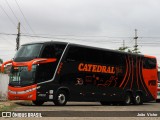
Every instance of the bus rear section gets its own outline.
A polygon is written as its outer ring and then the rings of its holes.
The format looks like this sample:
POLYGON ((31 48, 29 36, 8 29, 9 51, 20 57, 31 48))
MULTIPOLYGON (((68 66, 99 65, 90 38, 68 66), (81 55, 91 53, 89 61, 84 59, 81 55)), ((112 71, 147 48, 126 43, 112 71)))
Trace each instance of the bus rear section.
POLYGON ((144 101, 152 101, 156 100, 157 98, 157 93, 158 77, 157 73, 158 69, 156 58, 154 57, 145 56, 142 62, 143 62, 142 75, 142 79, 144 79, 144 86, 142 82, 142 87, 145 89, 143 89, 145 92, 145 96, 143 97, 145 97, 144 101), (151 96, 152 97, 147 97, 147 96, 151 96), (152 99, 153 96, 153 100, 152 99))

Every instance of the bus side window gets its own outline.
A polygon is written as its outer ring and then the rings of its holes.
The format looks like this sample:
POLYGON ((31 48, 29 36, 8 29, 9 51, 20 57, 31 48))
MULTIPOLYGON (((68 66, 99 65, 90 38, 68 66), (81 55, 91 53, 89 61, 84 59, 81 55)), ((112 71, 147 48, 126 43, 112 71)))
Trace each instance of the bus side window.
POLYGON ((146 69, 156 69, 156 59, 154 58, 144 58, 143 61, 143 68, 146 69))
POLYGON ((61 56, 64 50, 66 45, 62 45, 56 44, 54 48, 55 48, 55 55, 58 60, 61 56))
POLYGON ((70 47, 67 55, 66 61, 70 62, 79 61, 83 61, 84 59, 84 50, 82 48, 78 47, 70 47))
POLYGON ((92 48, 75 47, 70 47, 68 53, 66 60, 69 62, 78 61, 82 62, 85 61, 83 62, 97 63, 101 63, 102 57, 101 51, 92 49, 92 48))
POLYGON ((100 63, 101 65, 102 61, 102 57, 103 55, 102 52, 104 52, 100 50, 96 50, 91 48, 84 48, 85 52, 84 56, 86 57, 84 58, 86 62, 96 63, 100 63))
POLYGON ((52 45, 47 45, 44 49, 42 53, 42 56, 40 57, 45 58, 56 58, 57 60, 58 61, 49 63, 43 64, 41 64, 38 66, 36 75, 37 75, 38 82, 44 82, 44 81, 52 79, 57 66, 59 60, 62 54, 65 47, 65 45, 59 45, 54 44, 52 45))
POLYGON ((42 53, 42 58, 55 58, 59 59, 61 56, 65 47, 65 45, 60 45, 56 44, 58 45, 55 44, 53 45, 47 45, 44 49, 42 53))
POLYGON ((42 53, 42 58, 54 58, 55 56, 55 49, 53 45, 49 45, 45 47, 42 53))
POLYGON ((118 53, 107 51, 109 52, 104 53, 103 58, 103 63, 106 64, 115 65, 119 65, 124 66, 125 64, 125 56, 122 54, 116 54, 118 53))

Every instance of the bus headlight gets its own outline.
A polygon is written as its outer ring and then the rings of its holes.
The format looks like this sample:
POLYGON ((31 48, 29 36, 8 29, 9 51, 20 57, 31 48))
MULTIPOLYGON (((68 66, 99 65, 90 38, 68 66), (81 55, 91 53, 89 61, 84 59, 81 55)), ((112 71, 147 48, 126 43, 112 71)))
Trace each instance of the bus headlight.
POLYGON ((25 91, 27 94, 27 92, 31 92, 35 90, 36 90, 36 88, 32 88, 25 91))
POLYGON ((35 63, 33 66, 32 64, 32 71, 35 71, 37 66, 35 63))
POLYGON ((8 90, 8 92, 12 94, 16 94, 16 91, 8 90))

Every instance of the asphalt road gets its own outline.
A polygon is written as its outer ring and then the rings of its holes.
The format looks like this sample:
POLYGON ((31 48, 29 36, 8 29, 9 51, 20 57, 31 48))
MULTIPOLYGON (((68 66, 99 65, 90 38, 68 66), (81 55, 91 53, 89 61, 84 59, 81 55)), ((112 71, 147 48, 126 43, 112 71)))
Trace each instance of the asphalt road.
MULTIPOLYGON (((30 102, 17 102, 16 100, 17 107, 12 110, 13 112, 18 113, 24 113, 28 115, 28 111, 30 113, 38 113, 36 114, 43 117, 41 118, 37 118, 37 120, 44 119, 49 120, 47 119, 66 120, 75 119, 73 120, 79 119, 83 119, 87 120, 91 119, 94 120, 101 119, 120 120, 118 119, 126 120, 130 119, 135 120, 142 120, 140 119, 146 120, 150 120, 148 119, 155 120, 160 120, 160 103, 150 102, 152 103, 145 103, 142 105, 133 105, 127 106, 117 105, 113 105, 103 106, 99 104, 101 103, 95 102, 68 102, 66 106, 53 106, 55 105, 51 102, 46 103, 42 106, 35 106, 30 102)), ((14 118, 7 118, 7 120, 12 119, 14 118)))

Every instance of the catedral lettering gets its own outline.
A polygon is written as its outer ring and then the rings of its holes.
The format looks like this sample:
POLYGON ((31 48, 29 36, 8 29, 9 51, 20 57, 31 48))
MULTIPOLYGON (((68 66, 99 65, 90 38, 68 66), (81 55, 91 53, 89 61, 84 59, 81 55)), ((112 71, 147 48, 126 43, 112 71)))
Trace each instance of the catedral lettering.
POLYGON ((80 63, 78 67, 79 72, 80 71, 91 72, 106 73, 113 74, 115 73, 115 67, 108 66, 96 65, 92 64, 88 64, 80 63))
POLYGON ((157 96, 157 62, 155 57, 137 54, 128 53, 105 49, 81 45, 63 42, 50 41, 52 42, 46 42, 30 43, 22 45, 12 60, 2 63, 2 71, 5 71, 4 67, 8 64, 11 64, 12 68, 11 66, 8 88, 8 100, 28 100, 32 101, 36 105, 41 105, 45 102, 54 102, 54 104, 60 106, 65 105, 69 101, 90 101, 99 102, 104 105, 115 103, 129 105, 140 105, 146 102, 156 100, 157 96))

